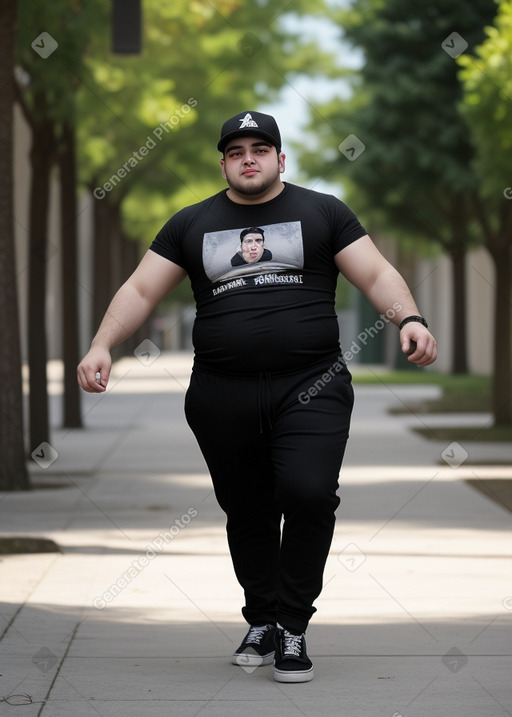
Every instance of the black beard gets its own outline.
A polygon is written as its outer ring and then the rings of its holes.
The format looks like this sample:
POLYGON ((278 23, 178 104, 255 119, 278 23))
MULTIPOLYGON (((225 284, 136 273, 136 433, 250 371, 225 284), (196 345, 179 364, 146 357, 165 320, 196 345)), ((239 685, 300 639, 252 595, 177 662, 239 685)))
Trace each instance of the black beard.
POLYGON ((243 185, 236 183, 228 181, 229 187, 239 194, 249 196, 257 195, 263 193, 273 184, 274 180, 272 180, 257 186, 251 186, 243 185))
POLYGON ((266 192, 272 185, 280 175, 278 166, 276 175, 274 177, 263 184, 260 184, 256 186, 239 185, 226 177, 229 187, 235 191, 240 195, 251 196, 262 194, 266 192))

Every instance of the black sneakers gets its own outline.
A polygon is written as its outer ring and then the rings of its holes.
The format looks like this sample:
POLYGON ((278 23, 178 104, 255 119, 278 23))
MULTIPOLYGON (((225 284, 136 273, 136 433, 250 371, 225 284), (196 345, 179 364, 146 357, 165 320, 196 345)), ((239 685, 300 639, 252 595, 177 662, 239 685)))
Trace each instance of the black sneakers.
POLYGON ((289 632, 285 629, 278 629, 276 632, 276 644, 274 662, 274 679, 279 682, 291 683, 304 682, 312 680, 314 676, 314 670, 313 665, 306 652, 306 645, 305 634, 295 635, 289 632))
POLYGON ((238 649, 233 653, 232 663, 244 667, 256 667, 272 663, 275 649, 275 640, 276 626, 268 624, 261 626, 251 626, 238 649))
POLYGON ((274 663, 274 679, 279 682, 291 683, 308 682, 314 678, 314 669, 311 661, 307 655, 305 634, 295 635, 284 629, 268 624, 261 626, 251 626, 240 646, 233 655, 232 662, 251 671, 259 666, 274 663))

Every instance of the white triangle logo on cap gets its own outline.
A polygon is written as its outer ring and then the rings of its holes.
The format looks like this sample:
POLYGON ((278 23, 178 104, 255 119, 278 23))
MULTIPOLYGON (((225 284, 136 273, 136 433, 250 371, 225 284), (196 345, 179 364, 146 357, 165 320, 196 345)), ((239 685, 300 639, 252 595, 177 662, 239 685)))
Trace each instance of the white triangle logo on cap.
POLYGON ((252 119, 251 113, 247 113, 243 119, 239 119, 240 123, 241 121, 240 129, 250 127, 254 128, 254 127, 258 128, 258 124, 252 119))

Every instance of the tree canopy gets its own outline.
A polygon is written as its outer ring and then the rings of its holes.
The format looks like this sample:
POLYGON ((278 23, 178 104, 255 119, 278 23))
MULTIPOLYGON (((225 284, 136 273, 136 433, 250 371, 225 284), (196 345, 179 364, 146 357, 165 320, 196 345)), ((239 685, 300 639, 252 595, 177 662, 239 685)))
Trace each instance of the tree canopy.
POLYGON ((475 149, 475 164, 478 174, 482 191, 485 196, 499 201, 504 197, 510 200, 512 193, 505 190, 512 184, 510 168, 512 164, 512 0, 502 0, 499 4, 499 9, 494 25, 487 26, 485 40, 476 50, 475 55, 461 55, 458 59, 459 65, 463 68, 460 72, 463 88, 463 112, 472 133, 475 149))
MULTIPOLYGON (((229 0, 213 4, 183 0, 170 4, 144 0, 144 46, 140 56, 112 56, 108 32, 102 31, 93 37, 86 58, 87 78, 79 90, 79 137, 81 181, 109 201, 121 202, 126 230, 130 236, 150 242, 156 230, 179 207, 199 200, 222 187, 216 145, 221 124, 229 116, 273 98, 291 74, 306 70, 311 73, 322 71, 329 63, 320 48, 305 43, 284 28, 280 16, 289 9, 286 1, 253 3, 229 0)), ((311 0, 302 0, 292 6, 295 13, 319 13, 324 6, 311 0)))
POLYGON ((512 423, 512 187, 510 171, 512 164, 512 1, 501 0, 494 25, 487 27, 485 40, 476 50, 475 56, 462 57, 458 60, 463 69, 460 74, 464 91, 463 111, 472 133, 475 149, 474 166, 480 180, 480 191, 474 198, 472 207, 480 226, 485 245, 493 260, 495 273, 493 286, 495 295, 494 322, 493 412, 495 423, 508 425, 512 423))
POLYGON ((473 150, 469 128, 460 112, 459 104, 462 94, 455 57, 458 51, 471 49, 484 38, 484 26, 492 21, 496 10, 494 0, 478 0, 471 4, 441 0, 424 4, 398 0, 355 0, 351 7, 334 15, 348 41, 363 52, 364 66, 352 74, 352 97, 348 100, 335 99, 315 109, 324 122, 320 123, 320 152, 304 154, 309 175, 325 176, 343 183, 348 176, 351 204, 367 218, 376 218, 380 226, 392 229, 395 236, 435 239, 445 244, 450 241, 450 227, 446 220, 454 194, 474 190, 478 180, 470 170, 473 150), (343 141, 352 134, 358 139, 363 151, 351 156, 343 151, 343 141))

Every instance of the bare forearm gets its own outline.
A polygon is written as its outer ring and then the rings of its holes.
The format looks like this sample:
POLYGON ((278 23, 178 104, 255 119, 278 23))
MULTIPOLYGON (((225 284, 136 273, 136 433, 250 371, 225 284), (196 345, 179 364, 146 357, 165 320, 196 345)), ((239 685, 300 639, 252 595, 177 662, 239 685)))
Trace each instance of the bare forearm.
POLYGON ((398 324, 407 316, 419 314, 418 308, 404 279, 388 260, 379 252, 369 236, 365 236, 350 245, 336 255, 335 260, 339 270, 346 278, 364 294, 378 311, 392 319, 394 323, 398 324))
MULTIPOLYGON (((407 317, 420 316, 420 312, 404 279, 390 264, 378 276, 367 288, 366 295, 380 313, 384 315, 397 326, 407 317)), ((415 320, 406 324, 400 332, 400 342, 403 353, 407 354, 410 361, 422 367, 431 364, 437 358, 437 349, 435 340, 426 327, 419 322, 415 320)))
POLYGON ((132 335, 147 319, 154 307, 148 298, 144 297, 130 282, 125 282, 118 291, 112 300, 102 321, 97 333, 92 342, 91 347, 100 347, 110 350, 132 335))
POLYGON ((391 321, 397 325, 405 318, 412 315, 419 315, 420 311, 405 281, 398 271, 389 264, 385 270, 378 274, 374 282, 369 286, 365 292, 366 296, 377 310, 382 314, 386 315, 391 321))
MULTIPOLYGON (((335 255, 336 264, 341 273, 366 296, 377 310, 398 326, 406 317, 419 316, 420 312, 405 281, 398 271, 387 261, 377 249, 370 238, 366 235, 335 255)), ((399 333, 402 351, 408 355, 408 360, 420 366, 427 366, 436 360, 437 350, 435 339, 421 321, 407 322, 399 333)))
POLYGON ((178 285, 186 276, 185 269, 149 250, 148 250, 136 269, 127 281, 121 287, 114 297, 87 354, 78 365, 77 372, 79 385, 87 392, 98 393, 106 389, 111 367, 111 349, 133 334, 143 323, 160 301, 178 285))

